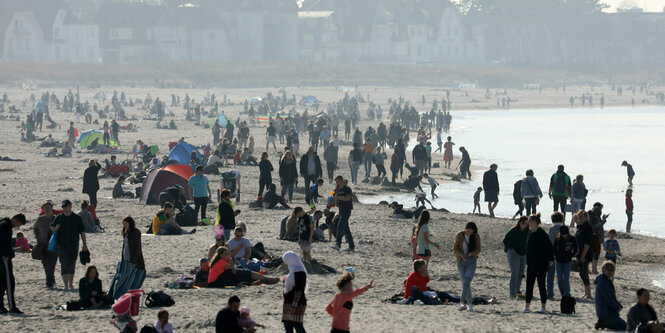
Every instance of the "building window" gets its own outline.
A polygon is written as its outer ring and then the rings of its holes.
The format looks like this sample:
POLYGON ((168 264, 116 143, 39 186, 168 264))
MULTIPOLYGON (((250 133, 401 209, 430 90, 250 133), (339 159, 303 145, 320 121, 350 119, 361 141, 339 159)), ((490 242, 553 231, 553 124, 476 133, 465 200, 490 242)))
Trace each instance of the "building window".
POLYGON ((118 40, 125 40, 132 39, 132 29, 130 28, 113 28, 109 29, 109 39, 118 40))
POLYGON ((59 27, 55 27, 54 30, 54 37, 55 39, 59 39, 61 38, 61 34, 60 29, 59 27))

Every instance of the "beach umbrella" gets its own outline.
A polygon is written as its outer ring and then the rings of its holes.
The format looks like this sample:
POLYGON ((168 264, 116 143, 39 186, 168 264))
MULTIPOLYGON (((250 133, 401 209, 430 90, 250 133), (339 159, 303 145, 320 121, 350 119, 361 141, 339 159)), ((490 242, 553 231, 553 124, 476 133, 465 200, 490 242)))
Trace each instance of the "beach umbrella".
POLYGON ((46 107, 42 101, 37 101, 35 104, 34 108, 36 112, 46 113, 46 107))
POLYGON ((309 96, 304 97, 304 102, 307 103, 315 103, 317 102, 317 98, 316 97, 312 95, 307 95, 309 96))
MULTIPOLYGON (((91 145, 94 140, 98 138, 98 144, 103 144, 103 133, 101 132, 92 132, 85 137, 81 139, 80 143, 80 147, 82 148, 86 148, 91 145)), ((120 144, 112 137, 110 137, 109 140, 109 145, 115 147, 116 147, 120 144)))

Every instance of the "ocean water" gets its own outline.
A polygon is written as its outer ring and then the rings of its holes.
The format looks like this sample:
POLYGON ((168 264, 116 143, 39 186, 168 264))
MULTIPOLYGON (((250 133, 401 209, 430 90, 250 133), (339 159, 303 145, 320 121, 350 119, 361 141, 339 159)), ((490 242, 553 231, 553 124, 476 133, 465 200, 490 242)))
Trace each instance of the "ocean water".
MULTIPOLYGON (((435 207, 443 207, 455 213, 470 213, 473 208, 473 195, 478 186, 482 186, 482 174, 491 163, 497 163, 501 190, 498 205, 495 212, 498 216, 512 217, 517 208, 512 199, 513 184, 524 176, 527 169, 533 169, 544 195, 538 209, 548 221, 554 205, 546 194, 550 178, 559 164, 563 164, 572 181, 577 174, 582 174, 589 193, 587 199, 587 210, 596 202, 604 203, 604 212, 610 214, 606 229, 613 228, 624 231, 626 222, 624 191, 628 188, 626 168, 621 166, 621 161, 626 160, 633 165, 636 175, 633 181, 634 220, 632 226, 633 232, 665 237, 665 230, 662 219, 662 197, 665 193, 665 157, 663 146, 665 142, 665 107, 643 107, 639 108, 517 110, 501 111, 474 111, 454 112, 450 135, 455 144, 454 153, 458 155, 460 146, 465 146, 471 155, 472 165, 482 166, 482 170, 473 172, 472 180, 442 185, 435 191, 440 198, 432 201, 435 207)), ((360 199, 366 203, 376 203, 382 200, 396 200, 408 206, 414 206, 414 194, 384 195, 360 199)), ((487 214, 487 206, 480 195, 482 212, 487 214)), ((429 193, 429 186, 423 185, 424 192, 429 193)), ((436 147, 435 137, 431 140, 436 147)), ((565 220, 570 221, 570 213, 565 220)), ((415 141, 408 146, 413 147, 415 141)))

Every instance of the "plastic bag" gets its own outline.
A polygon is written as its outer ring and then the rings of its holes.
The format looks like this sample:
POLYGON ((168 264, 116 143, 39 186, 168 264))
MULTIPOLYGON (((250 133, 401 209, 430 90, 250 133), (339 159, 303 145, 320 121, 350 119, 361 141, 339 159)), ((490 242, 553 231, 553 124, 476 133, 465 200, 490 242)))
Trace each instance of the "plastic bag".
POLYGON ((57 244, 58 232, 60 232, 56 230, 52 235, 49 241, 48 247, 48 251, 50 252, 54 252, 55 253, 57 249, 57 244))

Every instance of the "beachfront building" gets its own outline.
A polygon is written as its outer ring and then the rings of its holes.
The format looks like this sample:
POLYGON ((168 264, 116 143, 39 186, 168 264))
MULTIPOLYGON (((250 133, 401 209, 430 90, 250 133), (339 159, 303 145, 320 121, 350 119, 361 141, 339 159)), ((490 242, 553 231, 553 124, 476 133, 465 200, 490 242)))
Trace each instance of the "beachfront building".
MULTIPOLYGON (((20 11, 13 14, 4 35, 3 59, 7 61, 30 62, 46 61, 47 57, 45 37, 49 35, 50 29, 45 31, 40 23, 32 12, 24 12, 20 11)), ((44 28, 49 27, 46 24, 44 28)))
POLYGON ((101 62, 101 56, 99 50, 99 29, 97 24, 88 18, 82 13, 67 9, 58 10, 53 23, 51 43, 47 48, 47 58, 54 62, 81 63, 97 63, 101 62))
POLYGON ((300 52, 300 56, 299 60, 312 63, 337 63, 341 61, 343 49, 339 43, 339 33, 337 28, 333 21, 332 17, 335 13, 332 11, 299 11, 298 15, 300 22, 299 44, 300 52))

